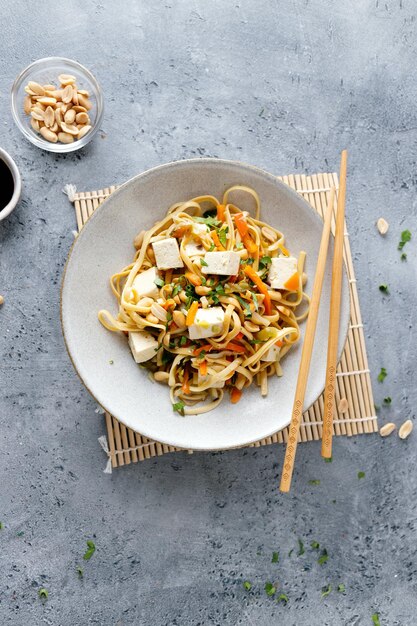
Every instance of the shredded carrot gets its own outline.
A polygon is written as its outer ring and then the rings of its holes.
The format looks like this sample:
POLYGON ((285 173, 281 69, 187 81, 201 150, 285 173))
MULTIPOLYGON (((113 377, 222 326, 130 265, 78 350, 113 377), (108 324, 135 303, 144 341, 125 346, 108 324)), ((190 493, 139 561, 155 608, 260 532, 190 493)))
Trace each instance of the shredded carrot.
POLYGON ((188 280, 189 282, 195 286, 199 286, 203 283, 202 282, 199 276, 196 274, 192 272, 185 272, 185 276, 188 280))
POLYGON ((186 324, 187 326, 191 326, 193 324, 199 305, 198 301, 193 301, 187 313, 186 320, 186 324))
POLYGON ((224 349, 229 350, 236 352, 241 353, 245 352, 245 347, 235 343, 231 342, 229 342, 224 349))
POLYGON ((275 344, 276 346, 281 347, 283 346, 283 342, 280 340, 278 340, 275 344))
POLYGON ((223 251, 225 250, 224 246, 221 243, 219 239, 218 235, 216 231, 211 231, 211 235, 214 243, 218 250, 223 251))
POLYGON ((199 366, 199 370, 200 376, 205 376, 207 375, 208 365, 206 360, 205 360, 201 362, 199 366))
POLYGON ((242 213, 237 213, 239 214, 235 214, 235 223, 241 237, 241 239, 245 247, 252 256, 258 251, 258 247, 249 234, 247 222, 242 213))
POLYGON ((248 277, 252 280, 257 287, 260 293, 264 294, 264 301, 265 311, 266 315, 271 315, 272 311, 271 304, 271 300, 268 291, 268 287, 260 278, 253 268, 249 265, 244 265, 244 271, 248 277))
POLYGON ((221 204, 220 203, 217 207, 217 220, 224 222, 225 220, 225 205, 221 204))
POLYGON ((244 336, 242 332, 240 332, 236 335, 235 339, 238 340, 242 339, 244 336))
POLYGON ((172 231, 171 235, 175 238, 180 238, 182 237, 190 230, 191 226, 191 225, 185 225, 177 228, 173 231, 172 231))
POLYGON ((182 386, 182 391, 186 394, 190 394, 189 377, 189 371, 187 367, 186 367, 184 371, 183 381, 182 386))
POLYGON ((236 403, 240 400, 242 395, 242 391, 237 388, 238 387, 233 387, 231 391, 230 398, 232 403, 236 403))
POLYGON ((297 291, 299 286, 299 274, 300 273, 296 272, 284 283, 284 289, 291 291, 297 291))
POLYGON ((195 349, 193 353, 194 356, 199 356, 204 350, 204 352, 208 352, 212 350, 213 346, 210 344, 205 344, 195 349))
POLYGON ((241 236, 242 237, 244 237, 247 233, 248 235, 248 228, 247 223, 242 213, 238 213, 234 215, 234 217, 236 226, 241 236))

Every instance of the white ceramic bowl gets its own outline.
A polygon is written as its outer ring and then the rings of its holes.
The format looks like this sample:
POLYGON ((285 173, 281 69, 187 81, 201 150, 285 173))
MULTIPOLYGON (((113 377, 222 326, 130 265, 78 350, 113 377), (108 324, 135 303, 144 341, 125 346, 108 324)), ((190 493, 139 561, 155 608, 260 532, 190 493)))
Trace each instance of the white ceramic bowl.
MULTIPOLYGON (((133 239, 138 231, 149 228, 164 215, 167 208, 174 202, 209 193, 220 197, 225 189, 235 184, 246 184, 257 190, 262 201, 262 219, 279 228, 286 235, 286 244, 296 256, 302 250, 307 251, 307 292, 311 292, 323 224, 313 209, 295 192, 268 173, 244 164, 214 159, 197 159, 171 163, 147 171, 133 178, 116 191, 93 214, 74 243, 64 273, 61 300, 62 325, 67 348, 76 371, 97 402, 128 427, 152 439, 178 447, 197 450, 225 449, 245 445, 271 435, 289 425, 301 352, 301 342, 287 356, 283 362, 284 377, 269 379, 269 395, 263 399, 257 386, 245 391, 244 398, 237 404, 231 404, 227 394, 218 409, 202 415, 182 417, 172 410, 167 387, 150 381, 146 371, 137 366, 133 360, 124 335, 109 332, 97 320, 97 311, 103 308, 116 312, 116 302, 110 290, 109 277, 132 260, 134 254, 133 239)), ((317 399, 324 387, 331 277, 331 253, 324 281, 321 306, 305 404, 306 409, 317 399)), ((345 341, 349 320, 348 284, 345 274, 343 283, 340 343, 340 355, 345 341)))

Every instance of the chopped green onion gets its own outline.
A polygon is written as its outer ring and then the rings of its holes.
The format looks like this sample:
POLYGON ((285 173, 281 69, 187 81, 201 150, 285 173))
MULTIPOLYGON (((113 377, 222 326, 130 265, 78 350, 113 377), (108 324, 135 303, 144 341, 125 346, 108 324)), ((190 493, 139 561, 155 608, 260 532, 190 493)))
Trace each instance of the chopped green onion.
POLYGON ((83 578, 83 568, 82 568, 79 566, 77 566, 77 571, 79 578, 83 578))
POLYGON ((205 266, 207 267, 208 265, 206 261, 202 258, 200 260, 201 266, 205 266))
POLYGON ((89 560, 92 556, 94 553, 96 549, 94 542, 91 540, 87 540, 87 549, 83 556, 84 561, 85 560, 89 560))
POLYGON ((184 402, 180 401, 172 405, 173 406, 173 410, 176 411, 183 416, 185 415, 184 410, 185 405, 184 402))
POLYGON ((184 335, 182 335, 180 339, 179 344, 180 346, 184 346, 187 342, 187 337, 184 335))
POLYGON ((384 293, 387 294, 389 294, 389 289, 387 284, 382 284, 379 286, 379 290, 384 293))
POLYGON ((44 588, 40 588, 38 591, 38 593, 39 597, 43 600, 47 600, 49 595, 47 590, 44 588))
POLYGON ((264 587, 265 591, 268 596, 273 596, 276 592, 276 588, 270 581, 266 582, 264 587))
POLYGON ((311 479, 313 480, 309 480, 308 483, 310 485, 320 485, 320 480, 318 479, 311 479))
POLYGON ((365 472, 361 471, 359 471, 358 474, 358 479, 361 479, 365 477, 365 472))
POLYGON ((392 398, 390 397, 386 397, 383 399, 383 403, 386 405, 390 405, 392 401, 392 398))
POLYGON ((271 562, 274 563, 278 563, 279 561, 279 552, 275 551, 272 553, 272 557, 271 562))
POLYGON ((250 591, 252 587, 252 586, 251 582, 247 581, 245 581, 244 580, 243 585, 245 589, 245 590, 250 591))
POLYGON ((154 280, 154 283, 160 288, 164 286, 165 284, 164 280, 158 277, 154 280))
POLYGON ((379 615, 378 613, 374 613, 372 616, 372 621, 374 625, 375 626, 381 626, 380 624, 379 615))
POLYGON ((260 268, 267 268, 272 262, 272 260, 270 256, 263 256, 259 261, 260 268))
POLYGON ((310 545, 312 548, 313 549, 318 550, 320 546, 320 544, 316 541, 312 541, 310 544, 310 545))
POLYGON ((332 587, 329 583, 327 586, 322 587, 321 593, 321 597, 323 598, 330 594, 331 590, 332 592, 332 587))
POLYGON ((407 259, 407 255, 406 253, 402 253, 400 258, 401 258, 402 261, 405 261, 407 259))
POLYGON ((331 463, 332 461, 332 457, 328 458, 324 458, 324 462, 327 463, 331 463))
POLYGON ((405 244, 411 240, 411 232, 407 229, 401 233, 401 239, 398 245, 398 250, 402 250, 404 248, 405 244))
POLYGON ((277 601, 280 602, 284 602, 284 604, 287 604, 288 602, 288 596, 284 593, 282 593, 278 596, 277 601))
POLYGON ((219 240, 223 247, 226 247, 227 243, 227 239, 226 235, 228 231, 228 227, 226 226, 218 231, 218 234, 219 240))
POLYGON ((344 593, 346 589, 345 590, 345 585, 342 583, 341 582, 338 586, 337 591, 340 593, 344 593))
POLYGON ((385 368, 383 367, 382 367, 379 374, 378 375, 377 380, 382 383, 386 377, 387 376, 387 372, 385 368))
POLYGON ((299 547, 298 556, 300 556, 304 554, 305 552, 304 545, 301 539, 298 539, 298 543, 299 547))
POLYGON ((328 561, 328 554, 326 549, 324 548, 321 553, 320 557, 318 558, 317 563, 320 565, 322 565, 328 561))

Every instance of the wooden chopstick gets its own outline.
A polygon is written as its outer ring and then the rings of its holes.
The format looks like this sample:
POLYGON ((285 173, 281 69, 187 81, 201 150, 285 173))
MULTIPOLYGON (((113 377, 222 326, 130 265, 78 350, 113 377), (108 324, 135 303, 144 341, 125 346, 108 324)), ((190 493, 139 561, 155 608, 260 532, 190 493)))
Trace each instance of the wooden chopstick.
POLYGON ((331 221, 335 196, 335 190, 332 186, 324 219, 324 223, 317 264, 315 277, 308 318, 307 321, 299 371, 287 444, 280 486, 281 492, 288 492, 290 488, 302 416, 302 412, 316 329, 319 307, 329 244, 331 221))
POLYGON ((347 167, 347 151, 343 150, 341 156, 339 183, 339 191, 337 205, 335 239, 332 274, 329 329, 325 387, 322 444, 321 453, 324 458, 331 458, 332 452, 333 419, 335 400, 338 347, 342 281, 345 214, 346 181, 347 167))

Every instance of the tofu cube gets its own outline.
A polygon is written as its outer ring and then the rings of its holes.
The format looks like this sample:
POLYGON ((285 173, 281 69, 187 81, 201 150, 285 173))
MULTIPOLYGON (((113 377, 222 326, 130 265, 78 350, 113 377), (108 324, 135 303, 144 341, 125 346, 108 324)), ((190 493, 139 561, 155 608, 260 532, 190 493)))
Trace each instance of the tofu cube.
POLYGON ((205 252, 205 250, 203 246, 195 241, 191 241, 184 246, 184 250, 186 254, 190 257, 197 256, 204 256, 205 252))
POLYGON ((184 264, 181 258, 179 250, 178 242, 176 238, 171 237, 154 242, 152 245, 158 269, 165 270, 169 269, 182 268, 184 264))
POLYGON ((279 347, 275 345, 272 345, 266 353, 261 357, 261 361, 270 362, 274 362, 276 361, 280 351, 279 347))
POLYGON ((189 328, 189 338, 192 340, 211 337, 222 334, 224 319, 224 311, 222 307, 210 307, 205 309, 200 308, 198 309, 193 323, 189 328))
POLYGON ((151 297, 155 299, 159 297, 159 290, 158 286, 154 282, 157 277, 158 279, 158 273, 156 267, 152 267, 137 275, 134 280, 132 284, 132 288, 136 291, 138 298, 147 297, 151 297))
POLYGON ((129 332, 128 340, 134 359, 138 364, 152 359, 156 354, 156 350, 158 346, 157 340, 149 333, 141 331, 136 332, 129 332))
POLYGON ((270 267, 268 275, 268 281, 273 289, 285 289, 284 285, 288 280, 297 270, 297 258, 293 257, 277 257, 272 259, 271 267, 270 267))
POLYGON ((240 256, 237 252, 229 251, 219 251, 215 252, 206 252, 204 259, 208 266, 202 266, 202 272, 205 274, 226 275, 225 276, 235 275, 239 272, 240 256))

